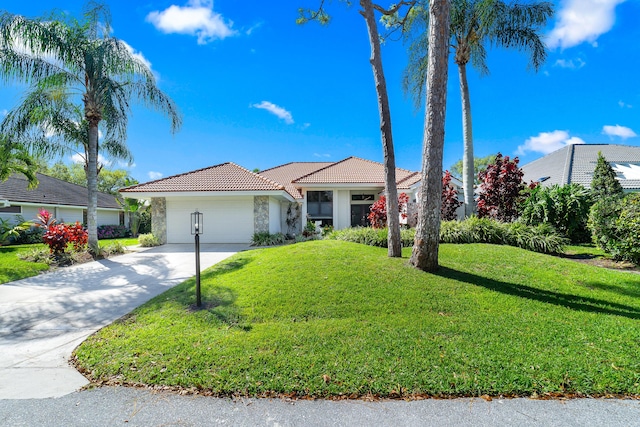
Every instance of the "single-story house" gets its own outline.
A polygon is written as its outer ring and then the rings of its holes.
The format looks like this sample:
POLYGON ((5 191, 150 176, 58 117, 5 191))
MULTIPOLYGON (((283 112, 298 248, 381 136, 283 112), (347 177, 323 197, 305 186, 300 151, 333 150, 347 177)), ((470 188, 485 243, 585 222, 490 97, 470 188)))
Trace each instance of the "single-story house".
MULTIPOLYGON (((29 190, 27 178, 20 174, 14 174, 5 181, 0 183, 0 218, 14 222, 22 218, 28 221, 36 219, 40 209, 47 209, 59 222, 72 223, 78 222, 86 224, 87 188, 51 177, 37 172, 38 186, 29 190)), ((125 216, 124 211, 113 195, 105 193, 98 193, 98 200, 97 221, 98 225, 125 225, 125 216)))
POLYGON ((542 186, 561 185, 572 183, 578 183, 589 189, 597 163, 598 153, 600 151, 616 173, 619 181, 623 189, 628 192, 640 191, 640 147, 614 144, 574 144, 568 145, 541 158, 522 166, 523 178, 526 183, 532 182, 540 182, 542 186))
MULTIPOLYGON (((370 206, 378 199, 384 190, 384 164, 355 157, 350 157, 338 162, 292 162, 255 173, 233 163, 225 163, 121 189, 120 193, 125 197, 151 200, 152 231, 162 243, 189 243, 193 241, 191 233, 190 214, 197 210, 203 213, 204 227, 200 238, 202 243, 248 243, 255 232, 298 234, 307 219, 324 226, 330 225, 337 229, 366 225, 370 206)), ((398 168, 396 174, 398 193, 405 192, 413 202, 420 182, 420 173, 398 168)))

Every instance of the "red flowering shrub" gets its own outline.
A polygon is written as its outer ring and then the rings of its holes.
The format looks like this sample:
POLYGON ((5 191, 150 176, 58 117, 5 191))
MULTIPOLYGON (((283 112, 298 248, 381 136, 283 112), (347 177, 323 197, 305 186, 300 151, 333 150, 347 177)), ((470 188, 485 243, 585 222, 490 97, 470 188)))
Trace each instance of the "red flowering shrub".
MULTIPOLYGON (((371 206, 369 215, 367 217, 370 223, 373 228, 383 228, 387 226, 386 198, 384 195, 371 206)), ((406 193, 401 193, 398 197, 398 206, 400 215, 403 219, 407 217, 405 208, 410 199, 406 193)))
POLYGON ((71 242, 75 251, 79 251, 84 249, 88 242, 88 233, 78 221, 74 225, 58 224, 57 222, 48 211, 41 209, 37 217, 36 226, 43 228, 46 230, 42 238, 44 243, 48 245, 51 253, 55 255, 59 255, 65 252, 68 244, 71 242))
POLYGON ((447 170, 443 176, 442 181, 442 192, 441 219, 445 221, 455 220, 457 217, 457 208, 464 203, 458 200, 458 193, 454 186, 450 184, 452 178, 450 172, 447 170))
POLYGON ((495 159, 494 163, 487 165, 487 168, 479 173, 479 177, 481 181, 477 206, 478 210, 478 215, 480 218, 487 217, 503 222, 511 222, 518 218, 520 206, 523 197, 522 193, 526 186, 522 179, 523 173, 518 164, 520 160, 516 157, 512 160, 507 156, 503 157, 499 152, 495 159))

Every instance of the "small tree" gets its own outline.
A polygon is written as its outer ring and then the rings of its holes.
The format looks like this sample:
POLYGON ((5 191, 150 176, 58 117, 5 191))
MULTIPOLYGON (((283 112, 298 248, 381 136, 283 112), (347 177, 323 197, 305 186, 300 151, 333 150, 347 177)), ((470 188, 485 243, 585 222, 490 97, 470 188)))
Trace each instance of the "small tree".
POLYGON ((516 156, 512 161, 508 156, 503 157, 501 153, 498 153, 494 163, 487 165, 487 169, 480 172, 479 177, 481 181, 479 192, 477 208, 479 217, 489 217, 504 222, 511 222, 518 218, 519 212, 519 207, 523 197, 522 193, 526 186, 523 181, 523 171, 518 166, 519 160, 516 156))
MULTIPOLYGON (((384 195, 371 206, 369 215, 367 217, 372 227, 378 229, 385 228, 387 225, 386 197, 384 195)), ((403 219, 407 217, 405 208, 409 201, 409 196, 405 193, 401 193, 398 197, 398 211, 403 219)))
POLYGON ((621 184, 616 178, 616 174, 601 152, 598 152, 598 157, 596 166, 591 184, 591 189, 593 196, 596 201, 609 197, 622 197, 624 193, 621 184))
POLYGON ((451 173, 447 170, 443 176, 442 181, 442 194, 441 217, 442 220, 447 221, 453 220, 457 218, 457 209, 464 203, 458 200, 458 192, 451 183, 452 178, 451 173))

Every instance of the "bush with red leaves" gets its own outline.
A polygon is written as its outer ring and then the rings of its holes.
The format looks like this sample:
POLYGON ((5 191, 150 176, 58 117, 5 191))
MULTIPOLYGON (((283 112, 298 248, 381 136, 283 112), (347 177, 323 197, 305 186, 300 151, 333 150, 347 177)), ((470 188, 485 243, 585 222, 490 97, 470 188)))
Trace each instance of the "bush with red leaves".
MULTIPOLYGON (((370 212, 367 218, 373 228, 385 228, 387 224, 386 197, 383 195, 370 207, 370 212)), ((401 193, 398 197, 398 205, 399 213, 404 220, 407 216, 405 208, 409 200, 409 196, 405 193, 401 193)))
POLYGON ((516 156, 512 161, 508 156, 503 157, 499 152, 495 160, 492 164, 487 165, 487 168, 479 173, 479 177, 481 182, 480 186, 477 207, 479 218, 488 217, 504 222, 511 222, 518 218, 521 204, 523 197, 522 193, 526 186, 522 179, 523 175, 522 171, 518 166, 519 160, 516 156))
POLYGON ((448 169, 443 176, 442 181, 442 195, 441 216, 441 220, 445 221, 454 220, 457 218, 457 208, 464 203, 458 200, 458 193, 454 186, 450 184, 452 177, 448 169))

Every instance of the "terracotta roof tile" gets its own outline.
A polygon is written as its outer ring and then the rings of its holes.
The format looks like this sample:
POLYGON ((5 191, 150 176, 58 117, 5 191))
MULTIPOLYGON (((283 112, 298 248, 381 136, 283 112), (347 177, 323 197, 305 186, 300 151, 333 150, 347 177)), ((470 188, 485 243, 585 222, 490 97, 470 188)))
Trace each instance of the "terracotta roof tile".
POLYGON ((332 162, 293 162, 258 172, 260 175, 279 183, 283 183, 287 192, 297 199, 303 199, 302 195, 299 190, 292 182, 296 179, 323 168, 332 164, 332 162))
MULTIPOLYGON (((295 183, 302 184, 316 184, 320 183, 337 184, 367 184, 369 183, 384 186, 384 164, 355 157, 350 157, 332 164, 294 180, 295 183)), ((396 168, 396 179, 398 183, 417 173, 404 169, 396 168)))
POLYGON ((252 172, 236 164, 229 162, 213 166, 136 185, 119 190, 123 193, 132 192, 172 192, 225 191, 238 191, 283 190, 284 186, 267 178, 252 172))

